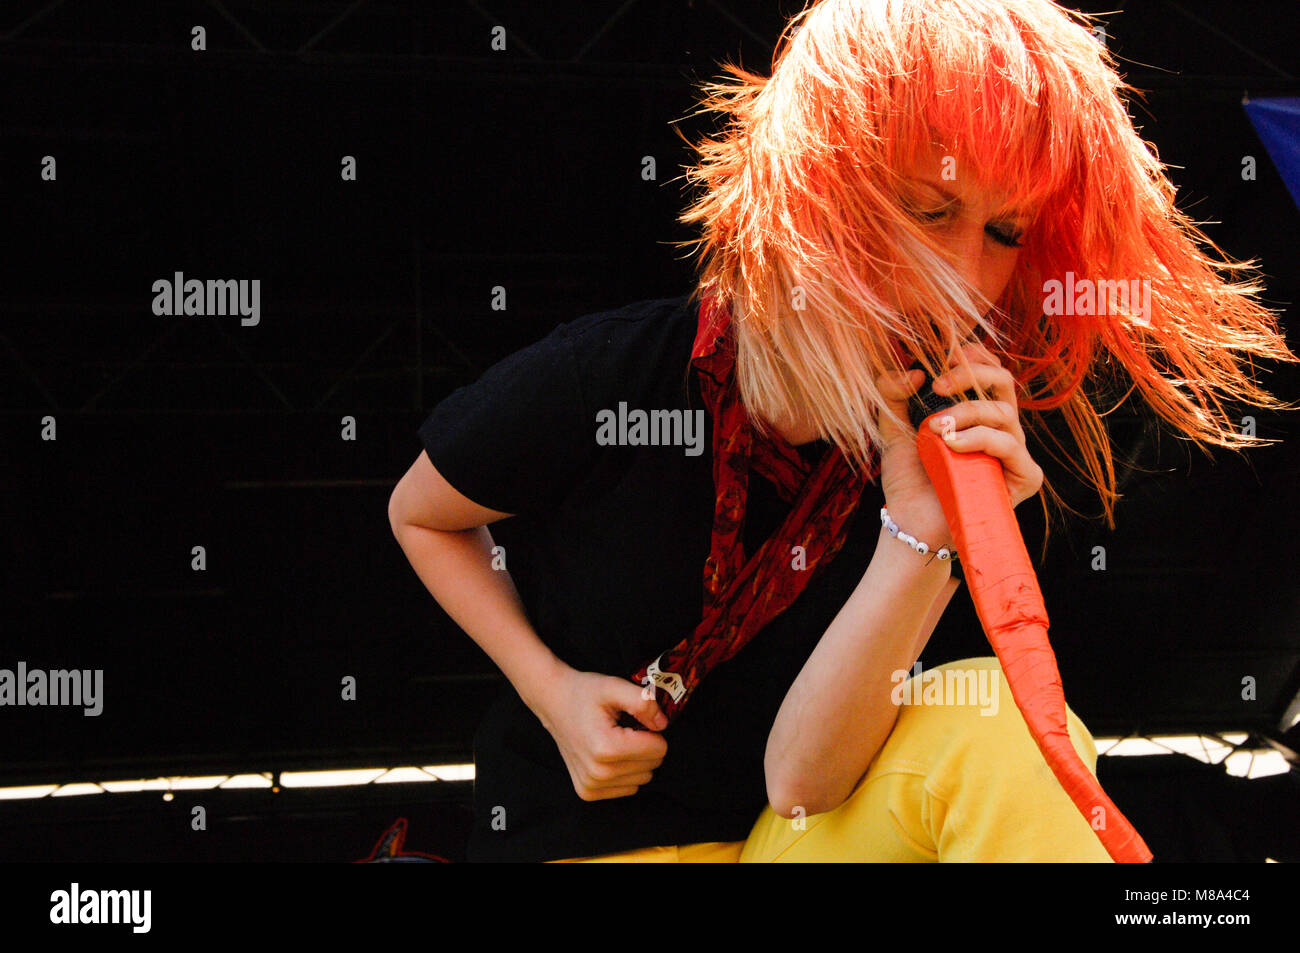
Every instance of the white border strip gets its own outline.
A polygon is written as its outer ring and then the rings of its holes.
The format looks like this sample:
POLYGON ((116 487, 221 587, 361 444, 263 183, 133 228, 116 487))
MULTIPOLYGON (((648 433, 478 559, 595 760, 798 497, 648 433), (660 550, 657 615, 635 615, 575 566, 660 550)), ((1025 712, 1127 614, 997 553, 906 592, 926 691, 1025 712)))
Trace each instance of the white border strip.
MULTIPOLYGON (((0 787, 0 800, 17 800, 104 794, 137 793, 151 791, 162 792, 164 799, 172 800, 174 791, 222 789, 273 789, 273 775, 269 772, 193 777, 180 776, 99 782, 78 782, 10 787, 0 787)), ((287 772, 280 774, 280 785, 285 788, 299 788, 353 786, 375 783, 409 783, 474 780, 474 767, 473 763, 385 768, 287 772)))
MULTIPOLYGON (((1250 736, 1243 731, 1212 736, 1193 734, 1140 737, 1094 737, 1099 756, 1154 756, 1181 753, 1210 764, 1220 764, 1234 777, 1255 778, 1285 773, 1292 768, 1280 752, 1270 748, 1233 750, 1250 736)), ((274 786, 271 772, 191 777, 179 776, 147 779, 0 787, 0 801, 157 791, 170 801, 175 791, 221 789, 266 789, 274 786)), ((473 763, 289 772, 279 775, 283 788, 333 787, 396 783, 423 783, 441 781, 472 781, 475 775, 473 763)))

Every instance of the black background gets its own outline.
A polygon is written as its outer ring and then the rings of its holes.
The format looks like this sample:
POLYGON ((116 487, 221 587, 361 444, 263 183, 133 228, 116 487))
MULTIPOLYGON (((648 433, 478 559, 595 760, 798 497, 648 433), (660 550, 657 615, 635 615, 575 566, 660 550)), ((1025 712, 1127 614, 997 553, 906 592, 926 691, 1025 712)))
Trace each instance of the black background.
MULTIPOLYGON (((7 3, 0 14, 0 175, 7 235, 0 300, 0 544, 4 667, 105 669, 105 713, 88 719, 78 709, 0 708, 0 784, 469 761, 472 730, 500 675, 432 601, 391 536, 385 511, 390 490, 420 450, 414 430, 440 397, 564 320, 690 289, 693 263, 669 243, 694 237, 673 220, 687 199, 680 173, 709 120, 692 116, 696 81, 715 76, 724 57, 767 73, 775 39, 797 3, 598 3, 234 2, 220 3, 7 3), (260 278, 262 317, 154 317, 152 283, 178 271, 196 279, 260 278), (508 50, 490 50, 493 25, 507 26, 508 50), (341 157, 356 157, 358 181, 340 180, 341 157), (207 51, 190 50, 193 25, 207 27, 207 51), (43 156, 57 158, 57 182, 40 180, 43 156), (357 701, 339 699, 343 676, 357 678, 357 701), (343 416, 356 418, 357 441, 340 440, 343 416), (656 157, 658 179, 642 181, 642 156, 656 157), (40 439, 44 416, 57 419, 58 441, 40 439), (206 547, 207 571, 190 569, 194 545, 206 547), (491 309, 493 286, 507 289, 508 310, 491 309)), ((1058 527, 1040 576, 1069 701, 1096 735, 1237 730, 1280 737, 1278 718, 1300 686, 1300 596, 1294 558, 1300 449, 1298 416, 1248 410, 1275 447, 1204 455, 1122 413, 1111 418, 1117 442, 1152 472, 1125 474, 1116 533, 1095 519, 1058 527), (1107 547, 1107 572, 1090 570, 1092 546, 1107 547), (1257 679, 1257 700, 1241 699, 1242 677, 1257 679)), ((1231 256, 1258 259, 1294 351, 1298 212, 1243 111, 1241 95, 1297 94, 1291 4, 1216 5, 1162 2, 1108 4, 1110 41, 1130 83, 1149 92, 1129 110, 1179 186, 1180 203, 1231 256), (1240 179, 1244 155, 1257 157, 1257 180, 1240 179)), ((0 855, 12 859, 361 858, 398 812, 419 820, 408 845, 456 857, 469 785, 443 783, 372 791, 206 792, 163 804, 156 794, 0 802, 0 855), (190 802, 214 817, 208 843, 187 829, 190 802)), ((1163 858, 1253 860, 1295 851, 1295 776, 1248 783, 1180 757, 1102 766, 1102 781, 1163 858)), ((989 653, 966 598, 949 610, 965 618, 923 661, 989 653)), ((1263 383, 1286 400, 1300 398, 1296 367, 1267 368, 1263 383)), ((1029 549, 1037 557, 1042 524, 1032 503, 1021 507, 1029 549)), ((1059 488, 1094 518, 1100 505, 1063 482, 1059 488)), ((499 543, 513 545, 509 522, 493 526, 499 543)))

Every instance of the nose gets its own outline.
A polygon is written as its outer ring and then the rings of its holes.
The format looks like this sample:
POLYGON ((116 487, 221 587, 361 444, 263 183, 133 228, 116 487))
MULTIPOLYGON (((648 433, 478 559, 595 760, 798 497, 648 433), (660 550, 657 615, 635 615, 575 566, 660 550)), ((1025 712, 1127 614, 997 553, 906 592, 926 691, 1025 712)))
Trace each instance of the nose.
POLYGON ((965 280, 973 287, 977 289, 981 288, 981 280, 984 250, 983 229, 971 224, 954 233, 950 247, 954 266, 965 280))
MULTIPOLYGON (((974 291, 976 305, 983 314, 991 304, 986 295, 986 282, 985 239, 983 227, 978 224, 969 224, 952 232, 948 247, 951 264, 974 291)), ((974 322, 965 321, 966 326, 963 339, 970 339, 975 327, 974 322)))

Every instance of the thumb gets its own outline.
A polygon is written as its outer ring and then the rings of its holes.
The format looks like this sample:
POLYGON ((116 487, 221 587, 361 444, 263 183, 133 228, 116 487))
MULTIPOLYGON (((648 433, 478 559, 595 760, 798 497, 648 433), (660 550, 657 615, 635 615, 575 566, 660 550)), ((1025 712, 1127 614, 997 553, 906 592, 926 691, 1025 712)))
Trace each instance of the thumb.
MULTIPOLYGON (((918 368, 900 373, 888 373, 877 377, 875 383, 888 408, 903 421, 908 421, 908 404, 910 399, 917 391, 926 378, 924 372, 918 368)), ((877 421, 886 448, 906 433, 883 410, 877 413, 877 421)))
POLYGON ((610 684, 610 692, 608 699, 618 710, 626 712, 649 730, 660 731, 667 727, 668 721, 657 703, 653 689, 643 687, 625 679, 613 678, 610 684))

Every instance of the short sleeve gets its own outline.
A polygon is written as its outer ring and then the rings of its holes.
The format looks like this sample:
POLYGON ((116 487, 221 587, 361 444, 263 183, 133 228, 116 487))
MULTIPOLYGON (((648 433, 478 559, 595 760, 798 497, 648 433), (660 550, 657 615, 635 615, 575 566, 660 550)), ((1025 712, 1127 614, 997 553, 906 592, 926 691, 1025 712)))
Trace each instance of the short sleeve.
POLYGON ((511 514, 540 514, 559 505, 581 475, 594 450, 595 423, 585 412, 572 342, 564 324, 543 339, 497 362, 472 384, 455 389, 435 407, 417 431, 432 465, 458 492, 479 505, 511 514))

